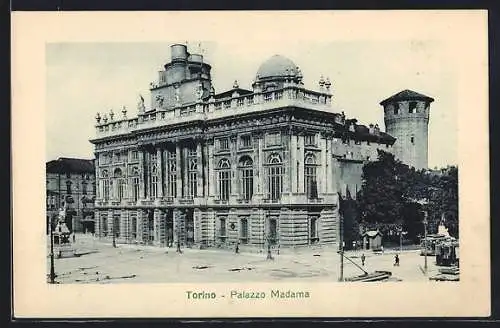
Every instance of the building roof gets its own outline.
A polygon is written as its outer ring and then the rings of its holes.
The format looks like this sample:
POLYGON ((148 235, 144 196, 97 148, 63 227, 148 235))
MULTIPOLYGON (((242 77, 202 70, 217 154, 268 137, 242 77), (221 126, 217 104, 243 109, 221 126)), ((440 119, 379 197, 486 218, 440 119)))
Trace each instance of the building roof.
POLYGON ((228 90, 215 95, 214 98, 217 99, 230 98, 235 91, 240 95, 248 95, 253 93, 253 91, 245 89, 239 88, 233 88, 235 89, 228 90))
POLYGON ((262 79, 276 77, 292 76, 297 75, 299 71, 297 65, 291 60, 281 55, 275 55, 270 58, 261 64, 257 72, 258 79, 262 79))
POLYGON ((53 160, 46 163, 46 173, 88 173, 93 174, 95 171, 94 160, 73 158, 68 158, 63 157, 53 160))
POLYGON ((385 104, 389 103, 390 102, 408 100, 424 100, 429 102, 433 102, 434 100, 433 98, 416 92, 411 90, 406 89, 380 102, 380 105, 385 106, 385 104))

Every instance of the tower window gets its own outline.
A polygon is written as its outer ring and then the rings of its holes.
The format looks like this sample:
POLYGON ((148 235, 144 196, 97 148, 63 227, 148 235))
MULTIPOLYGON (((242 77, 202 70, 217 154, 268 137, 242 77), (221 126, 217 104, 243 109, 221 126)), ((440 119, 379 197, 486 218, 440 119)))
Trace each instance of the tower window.
POLYGON ((409 105, 409 113, 414 113, 416 109, 417 105, 417 103, 415 102, 410 102, 409 105))
POLYGON ((414 136, 410 136, 412 137, 410 138, 411 144, 414 144, 414 136))
POLYGON ((399 114, 399 103, 396 103, 392 106, 395 106, 393 107, 394 113, 395 115, 399 114))

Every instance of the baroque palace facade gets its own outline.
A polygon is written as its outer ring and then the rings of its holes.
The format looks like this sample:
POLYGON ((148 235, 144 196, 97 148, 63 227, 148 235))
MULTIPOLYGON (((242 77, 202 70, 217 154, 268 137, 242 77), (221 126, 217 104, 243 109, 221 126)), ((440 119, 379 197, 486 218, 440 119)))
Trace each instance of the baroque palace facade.
POLYGON ((179 241, 182 245, 202 247, 223 247, 237 244, 263 248, 269 244, 290 247, 317 244, 337 244, 339 240, 339 198, 351 193, 353 197, 361 186, 362 163, 377 159, 377 149, 391 150, 396 139, 380 130, 377 125, 364 126, 331 109, 332 93, 330 80, 321 78, 316 91, 304 89, 302 72, 292 61, 276 54, 260 66, 251 90, 242 89, 235 83, 232 90, 216 94, 211 79, 211 67, 199 54, 190 54, 185 45, 171 45, 171 60, 159 74, 158 82, 150 84, 152 107, 146 110, 143 98, 138 102, 138 117, 128 118, 126 109, 119 115, 112 112, 96 116, 96 137, 90 141, 95 145, 97 192, 95 207, 96 235, 108 239, 114 234, 117 242, 169 246, 179 241))

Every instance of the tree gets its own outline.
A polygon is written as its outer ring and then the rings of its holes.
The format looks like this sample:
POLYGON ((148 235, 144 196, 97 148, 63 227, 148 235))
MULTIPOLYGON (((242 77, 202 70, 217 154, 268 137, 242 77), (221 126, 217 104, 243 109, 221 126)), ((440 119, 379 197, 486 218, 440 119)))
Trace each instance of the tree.
POLYGON ((445 225, 452 236, 458 237, 458 169, 455 165, 439 170, 415 170, 397 160, 392 154, 378 150, 378 160, 364 165, 363 170, 363 185, 357 196, 360 219, 365 227, 379 230, 387 236, 398 236, 400 228, 406 231, 408 238, 417 241, 417 237, 423 233, 423 210, 427 211, 429 218, 429 231, 437 233, 437 227, 444 216, 445 225), (423 199, 427 199, 427 203, 423 208, 418 202, 423 199))
POLYGON ((397 230, 397 227, 402 225, 402 214, 405 202, 404 193, 404 177, 407 175, 408 167, 395 159, 394 155, 380 150, 378 152, 378 160, 364 165, 362 174, 363 182, 362 187, 357 196, 361 221, 366 226, 379 229, 385 234, 390 230, 397 230))

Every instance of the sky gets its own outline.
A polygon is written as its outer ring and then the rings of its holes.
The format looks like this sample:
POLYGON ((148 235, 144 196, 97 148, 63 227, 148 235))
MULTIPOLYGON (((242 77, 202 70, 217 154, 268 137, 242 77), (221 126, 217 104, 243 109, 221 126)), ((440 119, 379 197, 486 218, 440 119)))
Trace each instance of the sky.
POLYGON ((334 112, 344 111, 348 117, 358 119, 360 124, 377 123, 384 128, 383 113, 380 101, 404 89, 409 89, 436 98, 431 107, 429 130, 429 168, 457 164, 457 101, 456 70, 450 56, 451 52, 445 43, 428 39, 369 41, 363 40, 313 41, 309 42, 289 40, 278 42, 266 39, 258 41, 237 38, 225 40, 210 41, 202 40, 178 40, 138 43, 132 42, 100 43, 80 42, 46 43, 46 160, 67 157, 94 158, 93 146, 89 141, 95 134, 95 113, 108 113, 112 108, 118 116, 123 106, 127 108, 129 117, 137 115, 137 104, 140 94, 145 98, 145 105, 149 107, 149 83, 157 80, 158 71, 170 60, 170 45, 177 42, 188 43, 188 49, 192 54, 202 50, 206 62, 212 66, 212 80, 217 93, 231 88, 235 79, 240 87, 249 89, 259 67, 264 61, 276 54, 288 57, 302 70, 306 88, 317 90, 320 76, 329 77, 332 83, 333 96, 332 105, 334 112))

